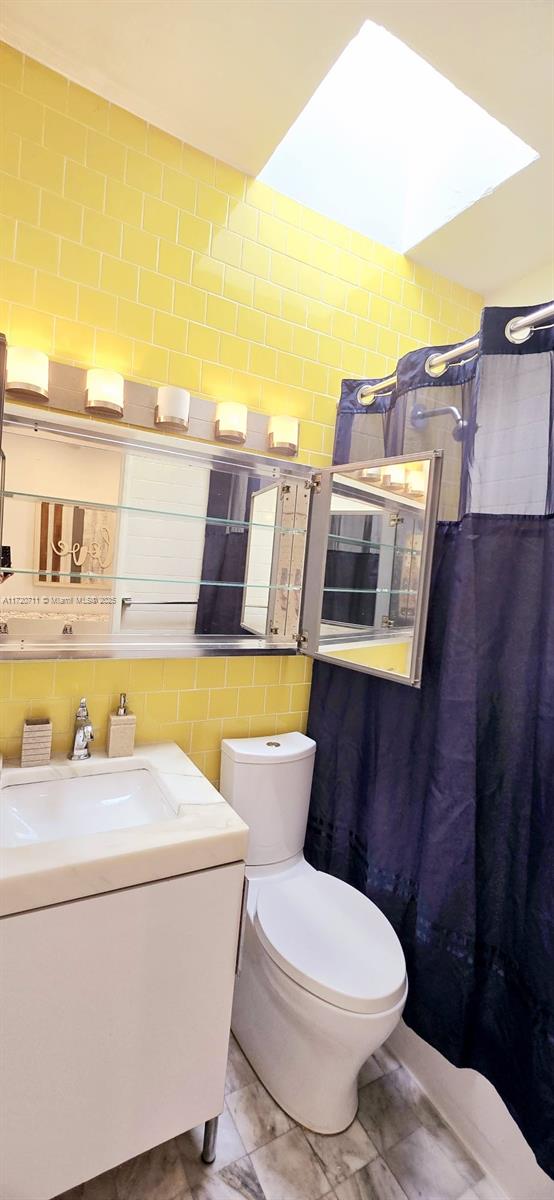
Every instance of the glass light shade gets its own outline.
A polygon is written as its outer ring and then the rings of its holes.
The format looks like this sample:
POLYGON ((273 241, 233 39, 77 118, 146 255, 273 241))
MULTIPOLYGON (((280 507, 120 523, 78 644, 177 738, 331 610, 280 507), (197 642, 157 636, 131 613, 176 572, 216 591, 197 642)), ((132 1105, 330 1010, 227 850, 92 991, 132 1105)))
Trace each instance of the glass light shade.
POLYGON ((395 491, 403 490, 405 486, 405 470, 403 464, 392 465, 388 465, 383 468, 383 486, 395 491))
POLYGON ((41 401, 48 401, 48 381, 49 361, 46 353, 32 348, 9 346, 7 353, 7 369, 6 390, 12 394, 41 401))
POLYGON ((158 388, 157 401, 154 418, 156 425, 162 425, 168 428, 184 432, 188 429, 190 406, 190 391, 175 386, 167 385, 158 388))
POLYGON ((297 454, 299 439, 299 423, 297 418, 283 415, 270 417, 268 428, 268 445, 269 449, 291 456, 297 454))
POLYGON ((419 498, 425 496, 426 486, 426 479, 425 472, 420 468, 416 467, 412 468, 408 467, 406 471, 406 487, 409 494, 419 498))
POLYGON ((115 371, 97 368, 87 370, 87 387, 85 403, 85 410, 111 416, 122 417, 124 410, 124 380, 122 375, 115 371))
POLYGON ((219 440, 230 442, 237 444, 242 444, 246 441, 248 410, 245 405, 234 402, 219 402, 216 408, 215 431, 215 437, 219 440))

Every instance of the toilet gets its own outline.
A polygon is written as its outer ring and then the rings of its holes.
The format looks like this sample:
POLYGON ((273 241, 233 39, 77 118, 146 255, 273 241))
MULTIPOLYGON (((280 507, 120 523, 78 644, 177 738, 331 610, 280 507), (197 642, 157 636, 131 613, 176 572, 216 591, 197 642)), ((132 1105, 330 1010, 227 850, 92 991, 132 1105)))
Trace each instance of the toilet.
POLYGON ((294 1120, 314 1131, 332 1135, 346 1128, 355 1117, 358 1103, 357 1078, 364 1061, 385 1041, 399 1021, 407 995, 406 965, 401 945, 390 923, 372 902, 348 884, 310 866, 303 856, 316 742, 298 732, 274 736, 223 740, 220 792, 249 826, 250 834, 246 873, 249 887, 243 944, 233 1003, 232 1028, 240 1046, 270 1094, 294 1120))

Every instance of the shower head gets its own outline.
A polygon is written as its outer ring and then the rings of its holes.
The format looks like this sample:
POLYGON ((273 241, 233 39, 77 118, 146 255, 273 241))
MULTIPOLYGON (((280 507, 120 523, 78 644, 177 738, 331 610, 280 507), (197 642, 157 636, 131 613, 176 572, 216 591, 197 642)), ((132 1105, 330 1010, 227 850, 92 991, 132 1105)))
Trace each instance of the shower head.
POLYGON ((455 420, 455 424, 452 432, 452 436, 455 441, 460 442, 464 441, 465 434, 468 427, 468 422, 459 415, 455 420))
POLYGON ((452 435, 455 441, 461 442, 464 438, 468 423, 462 416, 459 409, 453 405, 435 408, 436 409, 427 409, 424 405, 416 404, 412 409, 410 419, 413 428, 417 430, 423 430, 425 426, 426 421, 432 418, 449 414, 451 415, 454 421, 454 426, 452 430, 452 435))

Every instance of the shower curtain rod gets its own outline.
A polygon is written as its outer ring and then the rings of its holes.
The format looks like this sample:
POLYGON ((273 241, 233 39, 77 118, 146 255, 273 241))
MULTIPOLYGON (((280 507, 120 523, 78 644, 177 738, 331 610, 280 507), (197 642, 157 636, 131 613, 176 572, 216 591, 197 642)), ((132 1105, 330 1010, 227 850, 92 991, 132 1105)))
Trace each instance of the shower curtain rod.
MULTIPOLYGON (((524 316, 511 318, 505 328, 505 334, 508 340, 516 344, 522 343, 530 337, 539 323, 554 317, 554 303, 542 307, 524 316)), ((442 353, 430 355, 425 364, 425 371, 432 377, 439 377, 446 371, 451 363, 467 356, 471 357, 479 351, 479 336, 442 353)), ((393 390, 397 382, 397 375, 394 374, 376 383, 364 385, 358 390, 357 401, 368 406, 373 403, 377 393, 387 390, 393 390)))

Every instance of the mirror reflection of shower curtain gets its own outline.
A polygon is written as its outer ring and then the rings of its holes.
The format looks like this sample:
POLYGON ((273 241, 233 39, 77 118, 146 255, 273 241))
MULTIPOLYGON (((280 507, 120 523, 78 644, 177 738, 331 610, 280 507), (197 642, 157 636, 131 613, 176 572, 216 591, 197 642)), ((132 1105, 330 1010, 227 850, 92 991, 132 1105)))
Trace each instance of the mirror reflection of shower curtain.
POLYGON ((324 591, 322 621, 353 626, 371 627, 374 623, 376 595, 367 592, 376 588, 379 568, 379 553, 368 544, 376 540, 374 523, 380 524, 381 518, 354 514, 339 514, 331 516, 329 531, 334 541, 327 548, 324 588, 344 589, 335 591, 324 591))
POLYGON ((202 579, 210 582, 200 584, 195 631, 199 634, 250 635, 240 626, 247 551, 248 531, 244 524, 248 519, 251 495, 263 485, 263 480, 250 478, 244 473, 235 474, 212 470, 210 476, 207 516, 221 519, 219 524, 206 524, 204 550, 202 565, 202 579), (229 584, 238 586, 218 586, 218 584, 229 584))

